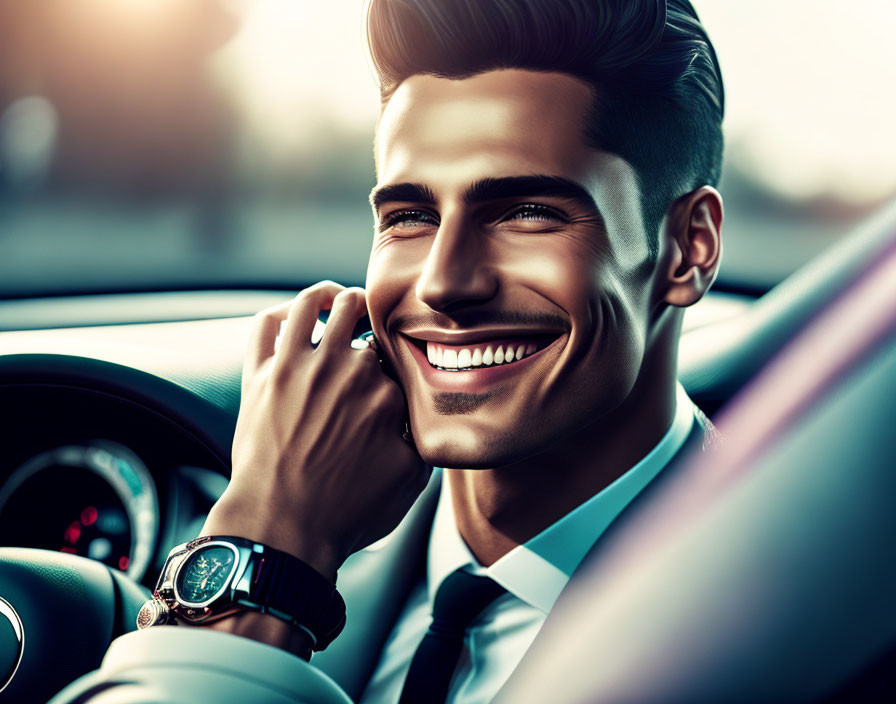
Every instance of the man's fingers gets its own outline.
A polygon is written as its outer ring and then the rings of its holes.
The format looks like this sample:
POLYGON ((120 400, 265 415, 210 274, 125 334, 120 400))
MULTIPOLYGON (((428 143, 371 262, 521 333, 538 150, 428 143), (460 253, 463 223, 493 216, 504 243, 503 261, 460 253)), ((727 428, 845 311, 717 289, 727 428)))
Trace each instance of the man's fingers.
POLYGON ((311 348, 311 336, 321 310, 330 308, 334 299, 345 287, 330 281, 324 281, 306 289, 297 296, 289 310, 285 328, 278 352, 278 359, 288 360, 293 358, 299 352, 311 348))
POLYGON ((290 300, 276 306, 260 311, 255 317, 250 335, 248 347, 244 363, 244 367, 247 371, 254 372, 263 362, 274 354, 275 342, 281 326, 282 322, 286 320, 289 311, 294 299, 290 300))
POLYGON ((364 289, 353 287, 344 290, 338 294, 333 302, 331 311, 320 346, 330 348, 350 348, 353 330, 359 319, 367 313, 366 294, 364 289))

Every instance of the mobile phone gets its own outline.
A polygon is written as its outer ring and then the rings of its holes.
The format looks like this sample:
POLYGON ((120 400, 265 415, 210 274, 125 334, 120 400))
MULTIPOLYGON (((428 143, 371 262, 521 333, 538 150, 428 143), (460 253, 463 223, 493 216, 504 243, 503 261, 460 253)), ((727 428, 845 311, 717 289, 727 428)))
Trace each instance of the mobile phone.
MULTIPOLYGON (((352 336, 352 347, 367 347, 369 338, 373 337, 371 321, 366 314, 358 321, 353 329, 352 336)), ((322 338, 330 314, 330 310, 324 310, 319 313, 317 322, 312 333, 311 341, 313 346, 317 346, 322 338)))
MULTIPOLYGON (((370 318, 366 315, 359 319, 353 329, 351 346, 357 349, 363 349, 369 347, 370 340, 375 340, 370 318)), ((312 345, 316 348, 324 334, 326 325, 330 314, 329 309, 319 312, 318 319, 312 332, 312 345)), ((383 372, 397 382, 397 378, 389 361, 377 347, 377 353, 383 372)))
MULTIPOLYGON (((356 348, 368 347, 368 342, 373 336, 372 327, 368 316, 364 315, 357 323, 353 329, 352 338, 352 346, 356 348)), ((319 314, 311 335, 311 342, 312 346, 317 347, 324 334, 327 322, 330 314, 330 310, 324 310, 319 314)), ((285 320, 281 323, 279 332, 274 344, 275 353, 279 348, 286 322, 285 320)))

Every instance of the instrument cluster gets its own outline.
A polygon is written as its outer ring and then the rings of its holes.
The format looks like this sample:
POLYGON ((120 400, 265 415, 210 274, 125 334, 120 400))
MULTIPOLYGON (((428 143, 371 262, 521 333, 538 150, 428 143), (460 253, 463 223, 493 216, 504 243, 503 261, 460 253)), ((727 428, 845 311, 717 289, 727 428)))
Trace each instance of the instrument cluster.
POLYGON ((124 572, 139 581, 149 567, 159 530, 159 501, 155 485, 149 471, 136 454, 123 445, 109 441, 100 440, 84 444, 62 446, 42 452, 17 468, 0 488, 0 544, 55 550, 92 558, 124 572))
POLYGON ((147 405, 91 389, 51 384, 0 385, 0 408, 12 410, 0 424, 0 546, 36 548, 64 552, 97 560, 147 586, 153 586, 170 548, 197 536, 210 509, 227 486, 228 468, 188 429, 173 418, 147 405))

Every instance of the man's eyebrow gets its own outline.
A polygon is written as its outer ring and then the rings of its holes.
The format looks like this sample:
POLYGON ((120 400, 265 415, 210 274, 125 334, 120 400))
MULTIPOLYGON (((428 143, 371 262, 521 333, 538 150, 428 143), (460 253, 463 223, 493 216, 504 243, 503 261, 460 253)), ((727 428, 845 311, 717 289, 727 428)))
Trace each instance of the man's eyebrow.
POLYGON ((435 206, 437 200, 433 190, 424 184, 416 183, 400 183, 376 188, 371 193, 369 199, 371 204, 376 212, 386 203, 399 201, 404 202, 412 202, 435 206))
MULTIPOLYGON (((481 179, 466 189, 463 195, 464 203, 473 204, 502 199, 526 197, 558 197, 572 200, 585 209, 599 214, 599 210, 593 198, 585 188, 577 183, 563 177, 546 175, 517 176, 481 179)), ((401 183, 375 188, 370 195, 370 202, 376 212, 385 204, 397 201, 436 205, 437 199, 432 189, 425 184, 417 183, 401 183)))
POLYGON ((541 196, 565 198, 574 201, 585 209, 598 213, 600 212, 593 198, 585 188, 577 183, 563 177, 546 175, 529 175, 495 178, 485 178, 471 185, 462 196, 467 204, 472 204, 508 198, 520 198, 541 196))

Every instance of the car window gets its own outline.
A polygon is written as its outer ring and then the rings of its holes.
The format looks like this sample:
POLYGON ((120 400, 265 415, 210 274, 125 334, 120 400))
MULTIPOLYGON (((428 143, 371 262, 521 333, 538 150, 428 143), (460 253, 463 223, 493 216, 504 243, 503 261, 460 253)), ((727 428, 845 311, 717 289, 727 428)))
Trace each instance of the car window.
MULTIPOLYGON (((258 0, 226 3, 222 0, 29 0, 0 6, 0 297, 90 292, 247 287, 293 289, 326 277, 353 284, 363 281, 373 222, 366 196, 375 181, 371 140, 379 104, 363 41, 360 1, 258 0)), ((831 0, 756 1, 694 0, 716 46, 726 83, 726 168, 720 188, 726 200, 725 253, 719 289, 761 291, 775 284, 896 193, 896 142, 891 133, 896 120, 896 45, 886 33, 896 20, 896 5, 885 0, 844 3, 831 0)))

